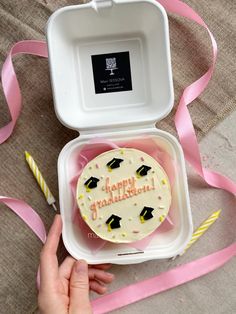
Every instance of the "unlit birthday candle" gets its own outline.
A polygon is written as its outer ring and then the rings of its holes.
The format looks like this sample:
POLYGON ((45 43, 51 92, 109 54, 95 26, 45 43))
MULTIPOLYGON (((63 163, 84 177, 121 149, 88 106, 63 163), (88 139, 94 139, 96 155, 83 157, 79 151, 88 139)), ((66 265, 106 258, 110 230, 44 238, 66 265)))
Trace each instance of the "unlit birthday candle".
POLYGON ((182 255, 198 240, 208 229, 219 217, 221 210, 219 210, 215 212, 204 221, 196 230, 193 234, 191 239, 185 249, 181 255, 182 255))
POLYGON ((37 165, 31 155, 26 151, 25 152, 25 157, 28 164, 31 170, 41 189, 49 205, 52 205, 55 211, 57 210, 55 203, 56 201, 51 192, 39 169, 37 165))

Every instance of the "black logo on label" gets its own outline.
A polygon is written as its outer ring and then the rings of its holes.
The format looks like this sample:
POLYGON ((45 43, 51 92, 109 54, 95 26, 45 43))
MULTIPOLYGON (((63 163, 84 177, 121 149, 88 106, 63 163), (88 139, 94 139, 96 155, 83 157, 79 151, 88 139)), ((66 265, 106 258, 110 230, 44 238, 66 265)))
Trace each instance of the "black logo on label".
POLYGON ((95 90, 96 94, 101 93, 105 93, 127 91, 132 90, 131 71, 130 66, 129 51, 125 52, 122 52, 106 54, 96 55, 91 56, 92 60, 92 63, 94 79, 95 90))
POLYGON ((110 71, 110 75, 114 75, 114 72, 113 71, 118 69, 116 63, 116 59, 115 57, 113 58, 106 58, 106 70, 110 71))

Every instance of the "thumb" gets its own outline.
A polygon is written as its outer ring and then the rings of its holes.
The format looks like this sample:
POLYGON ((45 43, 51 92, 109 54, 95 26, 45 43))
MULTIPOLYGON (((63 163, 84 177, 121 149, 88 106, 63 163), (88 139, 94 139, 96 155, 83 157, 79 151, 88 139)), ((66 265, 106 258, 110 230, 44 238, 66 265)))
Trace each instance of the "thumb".
POLYGON ((75 262, 72 271, 70 281, 70 313, 75 314, 91 314, 92 310, 89 298, 89 289, 88 266, 86 262, 87 261, 82 260, 80 260, 75 262))

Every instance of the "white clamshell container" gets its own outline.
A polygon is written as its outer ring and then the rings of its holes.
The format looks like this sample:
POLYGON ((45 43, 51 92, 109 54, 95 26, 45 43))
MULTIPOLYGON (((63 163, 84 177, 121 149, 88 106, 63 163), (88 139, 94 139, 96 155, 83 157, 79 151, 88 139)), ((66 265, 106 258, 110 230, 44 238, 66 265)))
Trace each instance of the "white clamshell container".
POLYGON ((174 99, 170 56, 168 20, 165 10, 156 0, 94 0, 85 4, 65 7, 56 11, 50 18, 47 29, 47 38, 49 53, 49 60, 55 109, 58 118, 66 127, 80 131, 80 136, 70 142, 62 149, 58 161, 58 170, 60 205, 63 222, 63 241, 69 253, 77 259, 85 259, 91 264, 107 263, 124 264, 137 263, 154 259, 170 258, 182 252, 192 235, 192 222, 185 165, 182 149, 177 140, 171 135, 155 127, 155 123, 164 118, 172 110, 174 99), (169 231, 155 236, 147 247, 143 251, 110 243, 93 255, 84 241, 79 228, 72 220, 73 198, 71 191, 70 182, 75 175, 71 161, 84 145, 95 137, 105 138, 115 142, 131 140, 148 136, 155 141, 157 145, 168 152, 178 167, 174 191, 177 196, 177 200, 173 213, 174 227, 169 231))

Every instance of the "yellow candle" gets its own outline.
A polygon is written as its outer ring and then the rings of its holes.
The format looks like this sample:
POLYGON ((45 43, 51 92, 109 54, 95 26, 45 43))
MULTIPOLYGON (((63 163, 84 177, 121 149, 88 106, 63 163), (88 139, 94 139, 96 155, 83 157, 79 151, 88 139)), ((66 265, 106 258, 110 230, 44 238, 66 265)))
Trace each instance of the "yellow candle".
POLYGON ((53 206, 54 210, 58 210, 57 209, 55 205, 55 199, 52 194, 41 173, 37 165, 31 155, 26 151, 25 152, 25 157, 28 164, 31 170, 41 189, 48 203, 48 204, 53 206))
POLYGON ((190 240, 182 254, 179 255, 182 255, 198 240, 208 229, 218 218, 220 214, 221 210, 218 210, 211 215, 203 222, 202 223, 195 231, 192 236, 191 240, 190 240))

